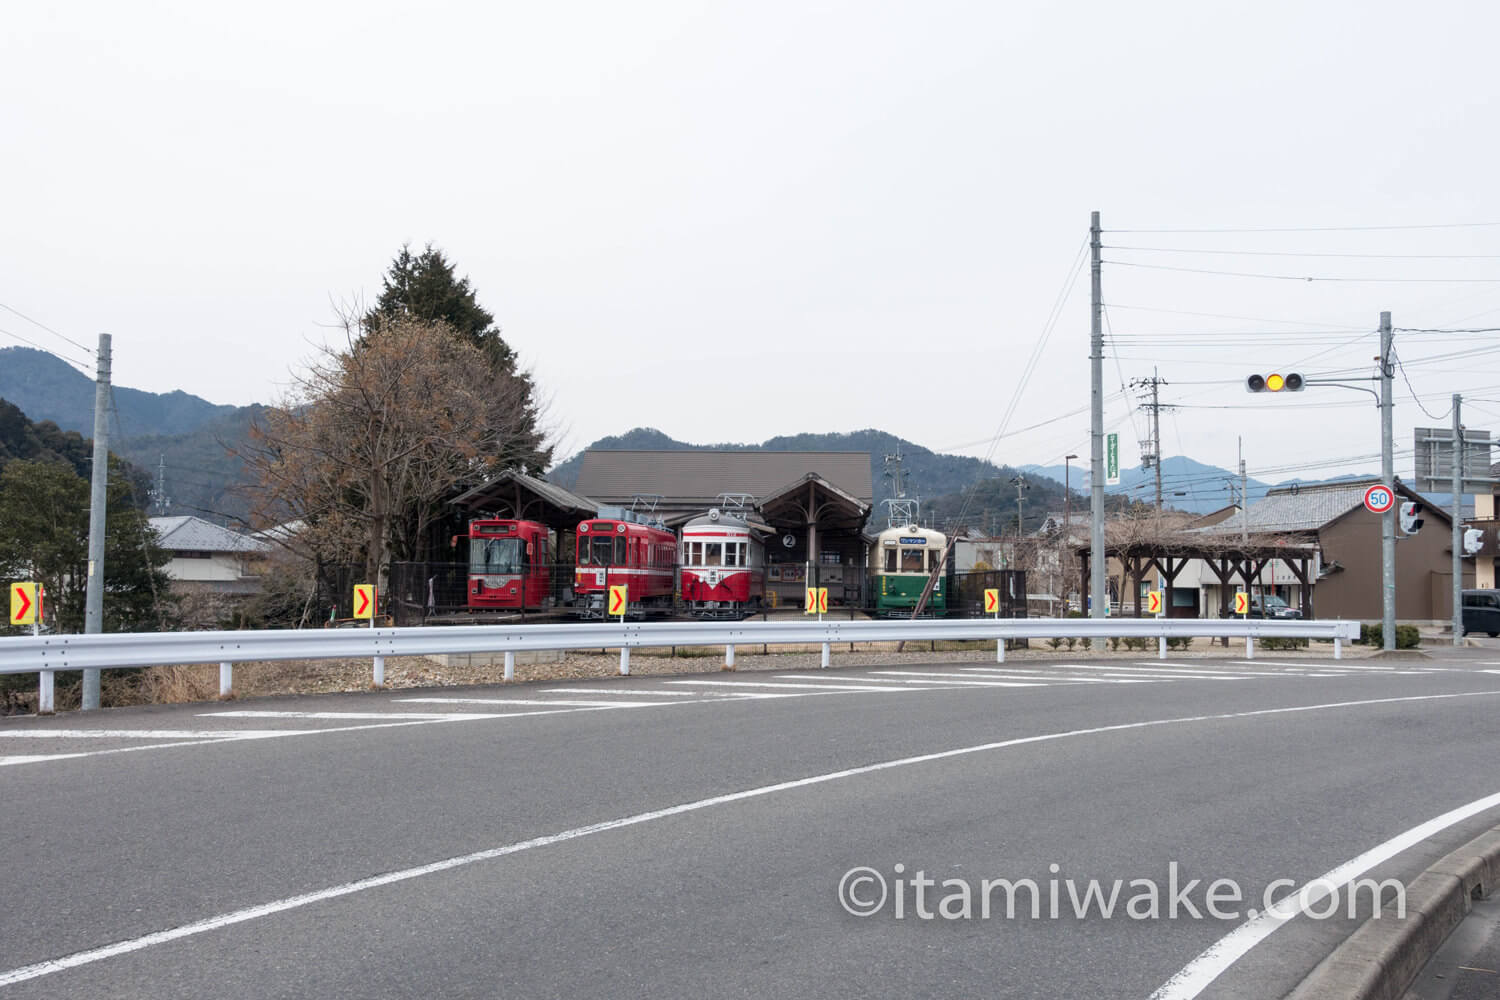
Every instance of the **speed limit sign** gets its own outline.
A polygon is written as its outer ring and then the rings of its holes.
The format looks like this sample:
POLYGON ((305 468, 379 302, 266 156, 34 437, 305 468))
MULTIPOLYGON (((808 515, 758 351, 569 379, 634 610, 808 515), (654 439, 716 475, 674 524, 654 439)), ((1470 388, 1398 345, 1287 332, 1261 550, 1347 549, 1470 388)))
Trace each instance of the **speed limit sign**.
POLYGON ((1382 484, 1371 485, 1364 493, 1363 498, 1364 506, 1373 513, 1382 514, 1392 509, 1395 503, 1395 495, 1391 488, 1382 484))

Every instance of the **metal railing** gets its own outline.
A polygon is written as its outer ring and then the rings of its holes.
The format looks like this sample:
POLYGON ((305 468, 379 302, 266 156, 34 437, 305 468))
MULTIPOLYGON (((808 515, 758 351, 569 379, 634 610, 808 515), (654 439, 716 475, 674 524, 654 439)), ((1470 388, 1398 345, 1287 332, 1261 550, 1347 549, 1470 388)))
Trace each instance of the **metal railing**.
POLYGON ((1158 657, 1166 659, 1169 638, 1246 638, 1246 658, 1253 658, 1255 638, 1332 640, 1335 659, 1342 655, 1342 641, 1360 638, 1359 621, 1256 620, 1252 619, 996 618, 863 621, 809 618, 797 621, 568 623, 488 626, 49 635, 0 638, 0 674, 40 674, 39 712, 52 712, 53 676, 57 671, 219 663, 221 696, 231 692, 233 664, 276 660, 372 658, 374 684, 383 686, 385 657, 504 652, 506 680, 514 677, 514 654, 520 651, 619 648, 621 674, 628 674, 630 650, 643 647, 725 646, 725 666, 733 667, 736 645, 821 644, 822 667, 828 667, 832 643, 940 640, 995 640, 997 662, 1004 662, 1006 640, 1065 638, 1104 640, 1112 638, 1158 639, 1158 657))

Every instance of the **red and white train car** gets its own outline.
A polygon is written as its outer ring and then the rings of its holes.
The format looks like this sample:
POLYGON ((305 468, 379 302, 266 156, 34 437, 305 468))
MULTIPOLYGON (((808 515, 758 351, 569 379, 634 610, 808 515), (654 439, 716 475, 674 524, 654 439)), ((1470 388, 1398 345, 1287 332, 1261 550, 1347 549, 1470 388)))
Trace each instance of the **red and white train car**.
POLYGON ((715 508, 683 525, 680 554, 682 598, 691 612, 700 617, 740 618, 760 608, 764 599, 765 548, 746 521, 715 508))
POLYGON ((581 617, 604 618, 609 586, 627 585, 629 615, 638 617, 651 608, 671 609, 674 598, 676 563, 676 536, 659 522, 646 524, 622 511, 622 518, 598 518, 580 522, 577 529, 575 580, 575 606, 581 617))

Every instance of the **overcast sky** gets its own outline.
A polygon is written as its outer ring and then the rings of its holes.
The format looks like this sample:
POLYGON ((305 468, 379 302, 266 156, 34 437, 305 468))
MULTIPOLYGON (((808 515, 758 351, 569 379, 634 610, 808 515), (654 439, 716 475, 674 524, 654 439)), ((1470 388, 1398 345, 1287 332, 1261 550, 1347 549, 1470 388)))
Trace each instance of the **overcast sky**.
MULTIPOLYGON (((1397 327, 1500 327, 1500 241, 1494 50, 1500 11, 1493 3, 757 3, 259 3, 137 3, 12 4, 0 46, 5 214, 0 229, 0 301, 89 346, 101 330, 114 334, 116 383, 239 404, 273 400, 328 333, 335 303, 378 295, 381 274, 402 242, 435 243, 467 274, 548 397, 561 458, 603 435, 649 425, 691 442, 759 441, 776 434, 880 427, 927 446, 1019 464, 1088 455, 1088 272, 1077 272, 1091 209, 1103 212, 1107 314, 1106 417, 1131 465, 1146 424, 1120 394, 1121 382, 1161 371, 1164 451, 1231 467, 1241 433, 1251 473, 1271 480, 1377 469, 1378 416, 1367 395, 1328 387, 1271 399, 1242 392, 1243 376, 1258 369, 1371 375, 1379 311, 1391 310, 1397 327), (1069 275, 1079 274, 1029 378, 1022 377, 1069 275), (1205 274, 1199 270, 1367 281, 1308 281, 1205 274), (1183 233, 1118 230, 1322 229, 1332 231, 1183 233)), ((1397 333, 1397 350, 1432 420, 1398 378, 1397 469, 1409 468, 1413 424, 1446 424, 1450 392, 1468 391, 1467 424, 1500 430, 1500 334, 1397 333)), ((0 344, 19 334, 76 359, 81 351, 5 312, 0 344)))

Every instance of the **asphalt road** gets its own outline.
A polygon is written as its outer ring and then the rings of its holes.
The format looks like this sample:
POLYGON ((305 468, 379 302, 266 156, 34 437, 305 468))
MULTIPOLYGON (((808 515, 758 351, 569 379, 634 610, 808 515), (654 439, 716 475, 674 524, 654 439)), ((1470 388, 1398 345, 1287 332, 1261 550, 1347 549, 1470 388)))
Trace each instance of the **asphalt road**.
MULTIPOLYGON (((124 710, 0 722, 0 844, 5 855, 0 931, 0 997, 721 997, 1148 997, 1237 926, 1274 878, 1303 883, 1434 817, 1500 791, 1500 651, 1479 648, 1415 661, 1256 659, 921 665, 394 692, 124 710), (1158 881, 1160 919, 1073 915, 1065 881, 1158 881), (1166 918, 1172 864, 1181 881, 1235 879, 1249 898, 1231 919, 1166 918), (1032 920, 1024 889, 1016 918, 978 912, 985 878, 1036 881, 1043 913, 1032 920), (840 879, 859 866, 884 878, 888 898, 873 916, 854 916, 840 904, 840 879), (959 884, 915 890, 916 873, 969 886, 968 920, 959 884), (1055 880, 1062 905, 1054 919, 1046 895, 1055 880)), ((1280 997, 1348 931, 1349 921, 1296 918, 1266 937, 1195 993, 1204 997, 1280 997)), ((1378 864, 1372 873, 1407 878, 1500 818, 1489 807, 1378 864)), ((878 898, 873 882, 860 882, 858 900, 878 898)))

